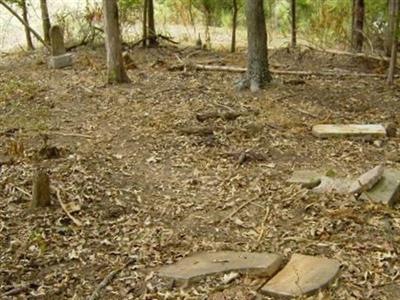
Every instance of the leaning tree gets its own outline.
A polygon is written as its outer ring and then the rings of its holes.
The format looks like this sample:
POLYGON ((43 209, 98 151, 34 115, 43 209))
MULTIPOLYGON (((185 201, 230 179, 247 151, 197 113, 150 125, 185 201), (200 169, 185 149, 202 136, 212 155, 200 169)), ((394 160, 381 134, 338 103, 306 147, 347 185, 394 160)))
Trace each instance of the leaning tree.
POLYGON ((119 83, 130 82, 129 77, 128 77, 123 63, 122 52, 122 47, 121 43, 119 23, 118 8, 117 0, 103 0, 104 18, 105 36, 105 40, 107 55, 107 60, 108 82, 111 83, 119 83))

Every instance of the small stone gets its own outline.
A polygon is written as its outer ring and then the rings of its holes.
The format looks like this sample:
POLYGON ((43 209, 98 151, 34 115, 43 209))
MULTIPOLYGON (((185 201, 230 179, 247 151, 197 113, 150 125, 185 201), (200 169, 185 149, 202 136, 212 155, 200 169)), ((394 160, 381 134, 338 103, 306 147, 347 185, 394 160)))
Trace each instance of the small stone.
POLYGON ((369 201, 370 200, 376 202, 385 204, 389 206, 393 206, 400 198, 400 170, 392 169, 385 169, 382 178, 372 189, 361 194, 360 199, 369 201))
POLYGON ((354 194, 355 193, 359 194, 360 193, 370 190, 382 177, 384 171, 384 167, 381 165, 379 165, 357 178, 351 186, 349 192, 354 194))
POLYGON ((332 282, 339 272, 340 263, 336 260, 332 259, 294 254, 287 265, 265 285, 261 289, 262 293, 269 296, 282 297, 296 297, 310 294, 317 291, 332 282))
POLYGON ((395 124, 393 123, 387 123, 386 122, 385 127, 387 134, 388 137, 396 137, 397 133, 397 128, 395 124))
POLYGON ((317 186, 321 183, 321 173, 315 170, 300 170, 298 171, 293 172, 292 176, 287 180, 288 183, 299 184, 303 187, 306 188, 311 189, 317 186))
POLYGON ((177 284, 188 284, 202 279, 208 276, 233 272, 258 276, 268 276, 270 277, 278 271, 283 261, 282 256, 276 254, 262 253, 251 253, 241 252, 223 251, 212 253, 202 252, 185 258, 174 264, 160 268, 158 274, 163 277, 176 280, 177 284))
POLYGON ((383 141, 381 140, 375 140, 373 143, 375 147, 380 148, 383 146, 383 141))
POLYGON ((65 54, 57 56, 51 56, 49 59, 49 64, 50 68, 57 69, 59 69, 67 67, 72 65, 72 54, 68 53, 65 54))
POLYGON ((357 124, 341 125, 325 124, 327 125, 315 125, 312 130, 313 135, 320 138, 340 137, 357 136, 364 136, 385 137, 386 135, 386 130, 384 126, 380 124, 371 124, 361 125, 357 124))

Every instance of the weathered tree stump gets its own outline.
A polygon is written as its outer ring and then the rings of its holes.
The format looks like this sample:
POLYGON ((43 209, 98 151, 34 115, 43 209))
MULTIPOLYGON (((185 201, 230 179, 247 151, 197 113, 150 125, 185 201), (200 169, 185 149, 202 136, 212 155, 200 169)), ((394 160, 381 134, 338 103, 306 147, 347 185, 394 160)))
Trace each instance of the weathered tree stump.
POLYGON ((50 206, 51 202, 50 197, 50 182, 49 177, 47 173, 44 169, 38 168, 40 169, 37 169, 33 177, 32 199, 31 206, 32 209, 50 206))

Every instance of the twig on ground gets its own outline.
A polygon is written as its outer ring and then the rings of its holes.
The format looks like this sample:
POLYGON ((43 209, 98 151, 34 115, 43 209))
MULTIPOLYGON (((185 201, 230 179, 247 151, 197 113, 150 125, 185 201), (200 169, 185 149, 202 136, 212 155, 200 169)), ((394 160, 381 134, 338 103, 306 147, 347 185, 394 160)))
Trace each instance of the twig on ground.
POLYGON ((57 135, 67 137, 78 137, 90 139, 92 139, 95 137, 88 135, 75 133, 71 133, 55 132, 49 132, 45 134, 50 135, 57 135))
POLYGON ((114 279, 120 272, 137 261, 136 260, 135 258, 132 258, 124 265, 120 268, 116 270, 113 271, 106 276, 96 288, 89 298, 87 299, 90 300, 94 300, 99 299, 101 293, 103 289, 105 289, 114 279))
POLYGON ((229 215, 222 220, 221 219, 220 224, 222 224, 226 222, 226 221, 230 219, 235 215, 241 210, 248 205, 253 202, 257 200, 262 196, 260 195, 258 195, 258 196, 251 199, 247 201, 241 205, 229 215))
POLYGON ((71 214, 68 210, 65 205, 62 201, 61 198, 61 194, 60 189, 56 188, 55 188, 58 201, 60 204, 62 208, 67 215, 73 222, 75 224, 80 227, 81 225, 82 227, 82 223, 77 219, 73 216, 71 214))

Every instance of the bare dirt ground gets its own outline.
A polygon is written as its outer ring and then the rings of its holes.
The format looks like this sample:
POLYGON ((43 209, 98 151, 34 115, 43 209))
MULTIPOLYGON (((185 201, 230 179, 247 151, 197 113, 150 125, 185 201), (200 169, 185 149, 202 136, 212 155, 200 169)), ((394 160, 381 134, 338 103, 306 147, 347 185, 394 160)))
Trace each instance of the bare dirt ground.
MULTIPOLYGON (((22 286, 14 295, 3 299, 86 299, 106 275, 134 257, 135 263, 122 271, 103 293, 102 299, 265 299, 255 292, 265 280, 243 276, 224 286, 219 277, 210 278, 185 289, 175 288, 157 277, 157 268, 197 251, 231 250, 276 252, 284 254, 288 260, 293 253, 325 256, 338 259, 342 264, 340 276, 330 287, 310 299, 399 299, 400 279, 400 217, 399 206, 391 209, 348 196, 315 194, 285 182, 293 170, 304 168, 334 169, 340 175, 357 175, 381 163, 400 168, 393 156, 400 152, 399 137, 382 140, 382 146, 370 139, 318 140, 311 135, 311 125, 319 123, 359 123, 390 122, 400 125, 399 84, 389 89, 381 79, 365 78, 303 77, 275 76, 275 82, 260 93, 236 92, 232 84, 241 75, 226 72, 168 71, 168 66, 177 62, 177 56, 196 62, 245 66, 245 53, 232 54, 166 47, 158 49, 134 49, 131 54, 138 68, 128 71, 133 84, 118 86, 104 85, 105 57, 103 50, 82 49, 75 53, 75 64, 71 69, 49 70, 40 54, 17 54, 4 57, 0 69, 0 162, 0 294, 22 286), (52 185, 83 226, 77 226, 63 212, 53 191, 53 207, 32 213, 29 209, 32 173, 39 164, 48 168, 52 185), (195 114, 207 111, 232 111, 243 113, 234 120, 209 120, 199 123, 195 114), (249 199, 254 200, 228 220, 229 215, 249 199), (244 151, 252 151, 258 159, 242 160, 244 151)), ((309 50, 291 51, 280 49, 270 53, 272 66, 279 69, 384 72, 385 66, 363 59, 323 54, 309 50)))

